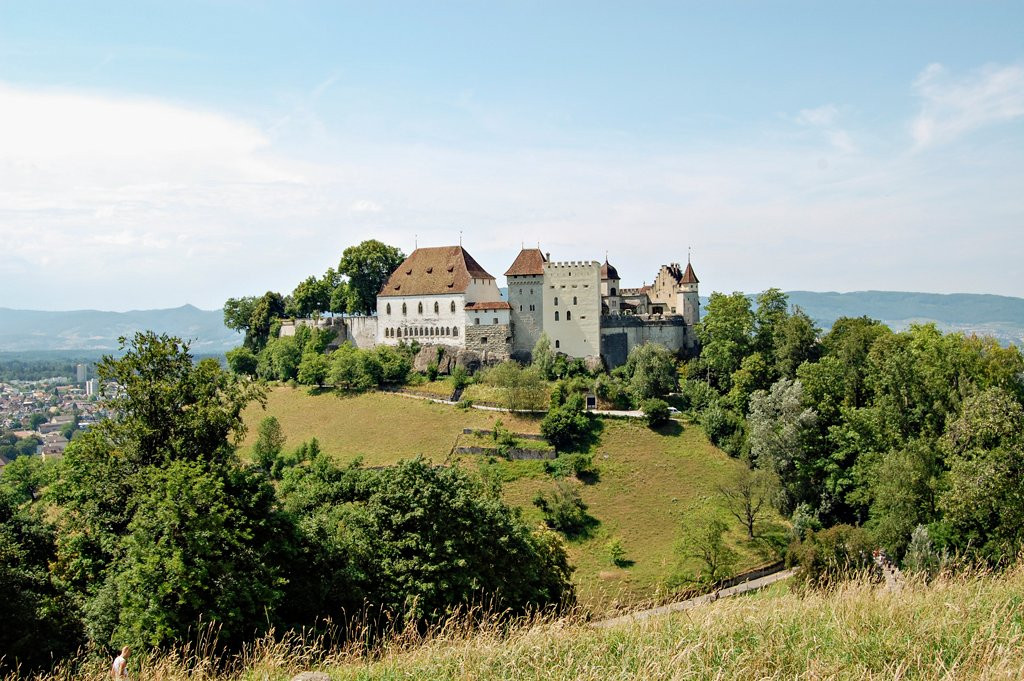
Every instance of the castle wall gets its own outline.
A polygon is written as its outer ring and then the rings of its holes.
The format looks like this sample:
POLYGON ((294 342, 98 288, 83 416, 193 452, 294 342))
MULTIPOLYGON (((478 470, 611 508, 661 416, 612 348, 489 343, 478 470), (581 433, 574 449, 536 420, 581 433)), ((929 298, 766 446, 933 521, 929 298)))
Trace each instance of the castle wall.
POLYGON ((567 262, 544 263, 543 316, 543 330, 551 341, 552 349, 575 358, 598 357, 601 353, 601 335, 600 331, 601 309, 600 282, 600 264, 596 262, 571 261, 567 262))
POLYGON ((607 316, 601 319, 601 334, 602 358, 610 370, 625 363, 629 353, 634 347, 648 343, 656 343, 664 346, 673 352, 691 356, 696 348, 696 339, 692 329, 681 316, 669 316, 665 317, 657 316, 607 316))
POLYGON ((465 300, 462 294, 440 295, 390 296, 378 298, 378 325, 375 342, 379 344, 396 345, 403 340, 419 339, 421 343, 426 338, 432 343, 464 348, 464 332, 466 323, 465 300), (421 304, 423 311, 419 312, 421 304))
POLYGON ((345 318, 346 340, 356 347, 362 349, 370 349, 376 346, 379 322, 379 316, 354 316, 345 318))
POLYGON ((490 279, 472 278, 466 290, 464 298, 466 303, 481 302, 495 302, 503 300, 495 279, 490 279))
POLYGON ((662 265, 648 294, 652 304, 652 309, 656 306, 662 306, 662 314, 682 314, 682 310, 677 310, 677 294, 678 282, 668 266, 662 265))
POLYGON ((294 336, 298 326, 305 326, 322 330, 334 331, 337 335, 331 345, 336 346, 350 341, 355 347, 366 349, 375 347, 378 327, 378 316, 352 316, 322 317, 318 319, 305 318, 292 320, 282 320, 280 336, 285 337, 294 336))
POLYGON ((539 276, 507 276, 508 298, 511 308, 510 318, 513 332, 513 352, 517 357, 528 358, 543 332, 543 311, 544 287, 543 278, 539 276))
POLYGON ((504 361, 510 358, 512 350, 512 329, 510 324, 471 325, 466 327, 465 338, 465 349, 478 353, 485 364, 494 361, 504 361))

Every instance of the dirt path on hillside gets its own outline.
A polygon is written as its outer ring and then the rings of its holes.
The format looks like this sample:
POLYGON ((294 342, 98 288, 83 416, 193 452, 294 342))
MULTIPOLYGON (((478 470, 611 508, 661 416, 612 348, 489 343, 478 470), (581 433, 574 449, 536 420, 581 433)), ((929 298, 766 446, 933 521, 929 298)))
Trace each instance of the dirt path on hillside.
POLYGON ((643 620, 656 616, 687 610, 694 607, 714 602, 718 599, 742 594, 760 589, 790 577, 794 574, 794 569, 780 571, 730 587, 690 599, 654 608, 595 622, 591 626, 598 628, 606 628, 643 620))

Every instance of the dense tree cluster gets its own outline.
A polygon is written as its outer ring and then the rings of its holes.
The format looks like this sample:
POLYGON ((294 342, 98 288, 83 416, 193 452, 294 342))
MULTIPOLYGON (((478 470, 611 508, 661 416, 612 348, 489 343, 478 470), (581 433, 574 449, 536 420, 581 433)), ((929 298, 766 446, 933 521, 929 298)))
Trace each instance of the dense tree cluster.
MULTIPOLYGON (((897 333, 868 318, 841 318, 823 335, 799 309, 788 309, 786 296, 774 288, 757 297, 755 308, 744 294, 713 294, 698 330, 703 347, 700 357, 687 365, 680 391, 682 406, 691 410, 713 441, 772 479, 777 509, 793 517, 799 535, 818 527, 857 526, 894 557, 903 557, 917 531, 919 549, 927 543, 931 550, 966 553, 997 562, 1014 557, 1024 544, 1020 498, 1024 498, 1024 359, 1016 347, 1001 347, 992 339, 942 333, 929 324, 897 333)), ((839 531, 811 540, 834 554, 852 530, 839 531)), ((822 550, 801 549, 812 563, 822 550)))
POLYGON ((243 346, 254 354, 259 353, 269 341, 277 335, 274 331, 274 321, 283 317, 299 318, 316 317, 325 313, 373 314, 376 310, 376 297, 390 275, 406 257, 400 250, 376 240, 368 240, 344 250, 337 269, 329 267, 321 277, 310 276, 300 282, 290 294, 284 296, 271 290, 258 297, 228 298, 223 307, 225 326, 245 334, 243 346))
MULTIPOLYGON (((122 386, 110 404, 118 418, 104 422, 70 444, 62 461, 55 465, 28 458, 19 459, 0 475, 0 585, 5 624, 0 630, 4 667, 21 664, 24 671, 48 663, 86 643, 100 652, 127 643, 158 648, 185 641, 204 623, 217 626, 219 645, 235 648, 261 632, 311 626, 327 617, 339 623, 364 613, 374 622, 427 623, 470 603, 513 612, 559 606, 573 599, 567 555, 555 534, 526 526, 518 512, 501 502, 498 489, 457 468, 432 466, 419 458, 382 471, 335 465, 312 441, 287 454, 279 425, 271 420, 262 423, 255 461, 247 466, 236 457, 235 446, 245 429, 240 414, 247 404, 264 396, 261 386, 247 377, 225 372, 212 359, 194 363, 186 345, 173 338, 146 333, 135 336, 121 359, 104 358, 98 374, 122 386)), ((409 367, 377 357, 377 379, 409 367)))

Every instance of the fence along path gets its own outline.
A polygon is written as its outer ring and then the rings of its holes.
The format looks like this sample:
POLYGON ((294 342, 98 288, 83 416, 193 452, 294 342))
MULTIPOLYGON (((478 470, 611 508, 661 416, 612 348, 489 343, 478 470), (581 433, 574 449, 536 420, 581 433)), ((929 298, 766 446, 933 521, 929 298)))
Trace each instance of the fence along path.
POLYGON ((648 619, 652 617, 687 610, 702 605, 712 603, 720 598, 738 595, 760 589, 790 577, 795 573, 795 569, 784 570, 781 566, 774 571, 757 578, 717 590, 713 592, 685 600, 650 609, 627 614, 595 622, 591 625, 596 628, 608 628, 648 619))

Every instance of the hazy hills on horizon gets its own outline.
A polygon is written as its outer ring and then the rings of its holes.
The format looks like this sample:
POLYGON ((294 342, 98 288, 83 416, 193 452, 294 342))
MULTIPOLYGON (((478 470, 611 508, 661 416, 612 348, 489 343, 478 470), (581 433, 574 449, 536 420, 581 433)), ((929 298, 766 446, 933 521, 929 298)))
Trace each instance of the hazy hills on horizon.
MULTIPOLYGON (((191 341, 195 354, 220 354, 240 344, 241 335, 223 326, 222 310, 202 310, 192 305, 184 305, 176 308, 114 312, 96 310, 54 311, 20 310, 0 307, 0 352, 27 352, 112 351, 118 349, 118 338, 146 329, 178 336, 191 341)), ((866 316, 880 320, 898 331, 914 323, 934 322, 941 330, 991 335, 1004 344, 1024 345, 1024 298, 984 294, 941 294, 885 291, 833 292, 789 291, 790 304, 800 307, 825 330, 840 316, 866 316)))

